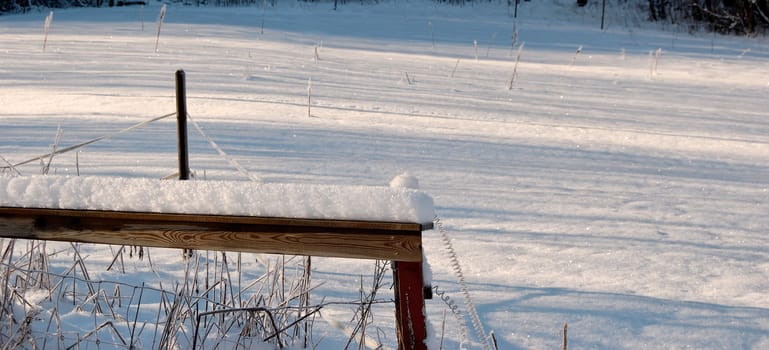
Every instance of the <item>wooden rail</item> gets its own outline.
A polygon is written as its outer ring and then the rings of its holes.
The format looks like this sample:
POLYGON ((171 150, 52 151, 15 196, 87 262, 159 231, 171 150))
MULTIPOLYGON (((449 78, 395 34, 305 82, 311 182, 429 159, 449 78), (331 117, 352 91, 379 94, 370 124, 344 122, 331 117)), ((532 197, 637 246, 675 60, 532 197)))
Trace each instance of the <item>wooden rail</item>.
POLYGON ((187 214, 172 214, 133 212, 49 209, 0 207, 0 235, 7 237, 33 239, 175 248, 231 251, 388 260, 415 262, 421 261, 421 231, 432 227, 432 223, 423 224, 409 223, 299 219, 187 214))
POLYGON ((425 349, 424 287, 422 267, 422 248, 421 231, 433 228, 433 223, 413 223, 312 219, 297 219, 217 215, 175 214, 117 211, 0 207, 0 237, 15 238, 188 249, 232 251, 349 258, 392 260, 395 291, 397 329, 400 349, 425 349))

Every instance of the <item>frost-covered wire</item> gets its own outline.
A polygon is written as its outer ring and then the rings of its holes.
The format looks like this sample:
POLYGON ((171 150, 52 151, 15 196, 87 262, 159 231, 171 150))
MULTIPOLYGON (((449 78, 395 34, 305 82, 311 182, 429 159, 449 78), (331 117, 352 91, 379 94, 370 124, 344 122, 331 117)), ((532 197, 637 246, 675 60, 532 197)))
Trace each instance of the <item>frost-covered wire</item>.
POLYGON ((213 149, 222 157, 232 166, 238 170, 244 176, 252 181, 257 182, 261 182, 261 180, 256 176, 250 173, 234 159, 227 154, 216 142, 205 133, 195 120, 194 121, 188 113, 187 117, 188 119, 199 133, 200 133, 202 137, 206 139, 213 149))
POLYGON ((436 215, 434 220, 442 239, 452 268, 460 286, 460 289, 463 295, 467 312, 470 316, 471 322, 475 331, 477 336, 483 345, 484 349, 488 350, 492 349, 489 343, 488 338, 471 297, 469 290, 465 281, 461 266, 456 253, 445 229, 439 217, 436 215))
MULTIPOLYGON (((440 289, 439 285, 435 285, 431 288, 434 290, 434 294, 438 296, 448 307, 453 314, 461 319, 462 312, 459 309, 459 305, 457 305, 445 291, 440 289)), ((463 336, 466 336, 466 330, 463 324, 462 325, 463 336)))
POLYGON ((12 165, 11 168, 15 168, 23 165, 47 158, 51 157, 54 155, 65 153, 91 144, 103 140, 108 139, 113 137, 142 127, 153 122, 175 115, 177 113, 170 113, 162 116, 149 119, 136 124, 124 129, 118 131, 114 133, 98 137, 75 145, 55 150, 49 153, 44 154, 12 165))
POLYGON ((463 314, 459 308, 460 306, 454 302, 454 300, 448 295, 447 295, 445 290, 441 290, 438 285, 434 285, 433 288, 434 294, 438 296, 447 306, 460 327, 460 344, 461 344, 468 339, 468 333, 463 314))

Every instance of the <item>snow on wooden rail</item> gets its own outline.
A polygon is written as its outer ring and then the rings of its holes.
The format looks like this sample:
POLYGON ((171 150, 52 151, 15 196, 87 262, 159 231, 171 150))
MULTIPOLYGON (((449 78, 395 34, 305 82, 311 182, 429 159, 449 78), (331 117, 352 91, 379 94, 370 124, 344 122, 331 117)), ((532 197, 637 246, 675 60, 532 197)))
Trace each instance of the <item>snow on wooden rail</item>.
POLYGON ((262 183, 238 181, 167 181, 141 178, 44 176, 5 177, 0 176, 0 206, 35 208, 100 210, 189 214, 344 220, 431 223, 434 217, 433 201, 427 194, 413 189, 370 186, 347 186, 306 184, 262 183))
POLYGON ((424 193, 406 188, 273 184, 246 182, 203 181, 169 181, 121 178, 36 176, 30 177, 0 177, 0 237, 178 248, 393 260, 393 276, 399 349, 426 350, 427 331, 424 316, 424 291, 421 231, 432 228, 434 213, 432 199, 424 193))
POLYGON ((0 178, 0 235, 7 237, 178 248, 200 249, 410 261, 421 261, 421 231, 432 228, 432 199, 421 192, 402 188, 284 184, 263 184, 248 182, 208 181, 169 181, 123 178, 34 176, 28 177, 0 178))

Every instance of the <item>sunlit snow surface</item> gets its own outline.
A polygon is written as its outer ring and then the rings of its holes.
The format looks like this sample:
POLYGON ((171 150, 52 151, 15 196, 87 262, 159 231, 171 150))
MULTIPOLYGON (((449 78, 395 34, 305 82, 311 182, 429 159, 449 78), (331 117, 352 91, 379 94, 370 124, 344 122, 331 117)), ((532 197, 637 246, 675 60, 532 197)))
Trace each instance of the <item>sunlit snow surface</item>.
MULTIPOLYGON (((643 22, 646 15, 608 4, 607 29, 601 32, 599 1, 579 10, 571 0, 522 2, 516 22, 503 3, 452 8, 425 2, 394 1, 374 6, 346 5, 333 12, 330 4, 282 4, 266 11, 264 35, 261 31, 262 9, 169 7, 155 53, 157 5, 115 9, 56 10, 45 53, 42 49, 44 12, 0 17, 0 154, 13 165, 47 152, 61 126, 60 148, 111 133, 147 119, 175 112, 173 72, 181 67, 187 72, 189 113, 229 156, 265 182, 341 186, 386 186, 394 176, 406 172, 419 179, 420 189, 434 197, 435 208, 450 236, 484 326, 495 333, 502 349, 560 349, 563 324, 568 321, 569 349, 762 349, 769 348, 769 176, 769 44, 765 38, 723 37, 669 25, 661 30, 643 22), (516 29, 516 45, 525 42, 513 88, 509 89, 516 53, 510 47, 516 29), (308 80, 312 79, 311 111, 308 117, 308 80)), ((175 123, 166 120, 53 158, 49 174, 160 179, 176 171, 175 123)), ((317 298, 355 299, 359 277, 371 271, 362 261, 318 259, 313 262, 317 298)), ((245 179, 192 128, 190 164, 198 179, 236 181, 245 179)), ((153 261, 164 270, 159 277, 138 260, 128 275, 91 271, 94 278, 155 282, 183 279, 178 251, 153 250, 153 261)), ((438 234, 427 230, 424 247, 432 268, 433 285, 462 306, 463 300, 438 234)), ((318 321, 323 349, 341 349, 345 336, 318 321)), ((381 341, 394 348, 391 308, 376 313, 376 325, 391 330, 381 341)), ((440 330, 446 303, 437 298, 426 303, 435 330, 440 330)), ((459 348, 460 328, 449 312, 446 322, 447 349, 459 348)), ((105 266, 113 257, 105 247, 88 247, 88 261, 105 266)), ((16 168, 25 176, 41 173, 42 164, 35 162, 16 168)), ((340 307, 334 315, 342 322, 351 319, 351 310, 340 307)))
POLYGON ((402 188, 299 184, 268 184, 240 181, 166 181, 155 179, 100 177, 33 176, 29 177, 0 177, 0 206, 63 209, 74 209, 194 214, 346 220, 359 220, 427 223, 431 222, 435 215, 430 197, 423 193, 402 188))

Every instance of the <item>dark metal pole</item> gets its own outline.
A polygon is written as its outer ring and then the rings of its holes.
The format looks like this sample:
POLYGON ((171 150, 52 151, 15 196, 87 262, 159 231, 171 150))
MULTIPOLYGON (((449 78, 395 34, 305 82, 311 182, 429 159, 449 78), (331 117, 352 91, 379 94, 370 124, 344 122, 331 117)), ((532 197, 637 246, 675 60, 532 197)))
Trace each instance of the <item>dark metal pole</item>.
POLYGON ((515 7, 514 14, 514 18, 517 18, 518 8, 520 0, 515 0, 515 7))
POLYGON ((176 94, 177 116, 178 150, 179 172, 179 180, 188 180, 190 176, 188 149, 187 126, 187 113, 186 98, 185 73, 182 69, 176 71, 176 94))
POLYGON ((601 30, 604 30, 604 24, 605 12, 606 0, 603 0, 602 5, 601 23, 601 30))

